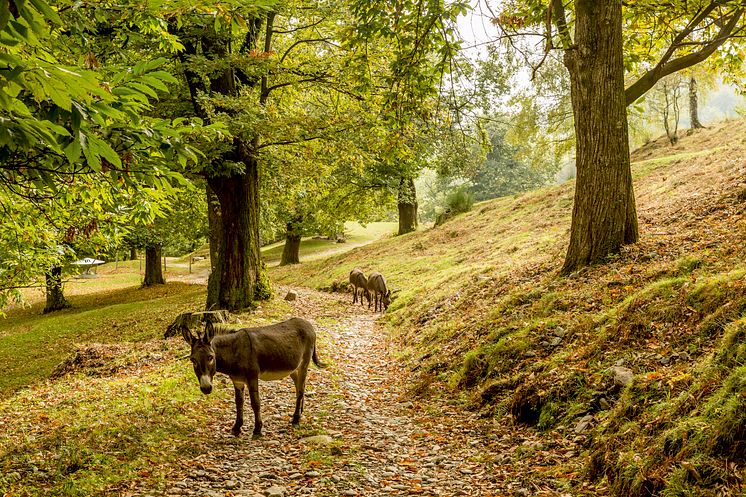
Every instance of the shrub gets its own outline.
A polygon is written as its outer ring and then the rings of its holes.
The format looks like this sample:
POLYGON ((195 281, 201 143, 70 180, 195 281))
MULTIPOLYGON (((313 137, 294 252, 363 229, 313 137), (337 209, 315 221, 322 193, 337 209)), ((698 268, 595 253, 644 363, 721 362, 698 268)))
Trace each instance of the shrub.
POLYGON ((467 212, 472 209, 474 202, 474 196, 464 184, 454 190, 446 197, 445 204, 445 210, 437 216, 435 224, 437 226, 441 225, 449 219, 458 214, 467 212))

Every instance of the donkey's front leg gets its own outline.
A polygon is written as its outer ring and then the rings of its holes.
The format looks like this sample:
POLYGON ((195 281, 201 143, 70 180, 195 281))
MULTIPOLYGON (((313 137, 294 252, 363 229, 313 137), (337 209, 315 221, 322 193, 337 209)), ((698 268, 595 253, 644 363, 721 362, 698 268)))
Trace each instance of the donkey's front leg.
POLYGON ((234 382, 235 397, 236 411, 236 420, 231 430, 232 434, 237 437, 240 435, 241 428, 244 422, 244 409, 245 391, 244 393, 245 385, 242 383, 234 382))
POLYGON ((254 415, 254 428, 252 438, 258 438, 262 436, 262 422, 260 412, 260 401, 258 387, 258 378, 249 379, 248 385, 251 405, 254 415))

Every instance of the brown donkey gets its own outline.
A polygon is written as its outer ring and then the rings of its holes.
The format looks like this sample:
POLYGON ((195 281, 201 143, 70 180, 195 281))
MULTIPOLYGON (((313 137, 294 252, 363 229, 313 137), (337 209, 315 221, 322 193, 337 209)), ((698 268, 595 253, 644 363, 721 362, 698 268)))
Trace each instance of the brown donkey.
POLYGON ((296 405, 291 424, 299 424, 303 410, 305 385, 308 367, 311 360, 319 367, 325 367, 319 360, 316 353, 316 335, 312 325, 304 319, 294 318, 267 326, 228 331, 224 334, 215 335, 216 327, 208 323, 204 333, 195 338, 188 329, 183 329, 182 334, 191 347, 190 356, 202 393, 211 394, 213 376, 217 372, 229 375, 235 388, 236 420, 231 431, 234 436, 239 436, 244 421, 243 414, 245 389, 247 385, 254 417, 253 438, 262 436, 262 425, 258 387, 258 380, 278 380, 290 376, 294 381, 296 393, 296 405))
POLYGON ((367 280, 363 272, 359 269, 355 268, 350 273, 349 279, 354 288, 353 291, 354 295, 353 300, 353 305, 359 300, 361 305, 363 305, 363 295, 367 298, 368 303, 370 308, 371 295, 367 287, 367 280))
MULTIPOLYGON (((367 287, 368 291, 374 296, 375 306, 374 310, 378 311, 380 305, 380 311, 383 312, 388 308, 391 302, 391 290, 388 289, 386 281, 383 275, 377 272, 373 272, 368 276, 367 287)), ((369 302, 369 309, 370 307, 370 300, 369 302)))

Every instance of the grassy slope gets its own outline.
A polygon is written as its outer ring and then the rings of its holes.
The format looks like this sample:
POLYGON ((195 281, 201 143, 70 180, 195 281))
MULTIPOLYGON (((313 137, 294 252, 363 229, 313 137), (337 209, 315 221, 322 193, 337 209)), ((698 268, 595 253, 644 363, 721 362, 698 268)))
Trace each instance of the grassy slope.
MULTIPOLYGON (((388 236, 396 232, 398 225, 394 222, 378 222, 370 223, 364 227, 355 222, 348 222, 345 226, 346 243, 342 244, 336 243, 336 241, 309 237, 302 240, 299 257, 301 261, 315 260, 350 250, 351 247, 358 247, 388 236)), ((284 246, 284 241, 273 244, 261 248, 262 257, 268 266, 274 266, 279 264, 284 246)))
MULTIPOLYGON (((175 314, 199 307, 204 297, 204 287, 177 283, 163 287, 141 289, 135 286, 101 292, 73 295, 67 295, 75 307, 46 316, 40 313, 44 303, 38 302, 23 310, 10 313, 0 324, 0 392, 11 391, 48 376, 61 361, 74 350, 77 343, 86 342, 114 343, 149 340, 153 338, 153 330, 163 330, 175 314)), ((99 282, 95 287, 86 287, 89 291, 100 286, 99 282)))
POLYGON ((571 211, 573 183, 476 205, 473 211, 435 229, 390 239, 323 260, 271 273, 276 282, 342 288, 352 267, 383 272, 397 293, 387 318, 393 335, 403 343, 402 356, 420 376, 417 392, 448 390, 485 415, 512 413, 516 420, 567 435, 583 415, 593 414, 595 427, 587 441, 588 475, 606 480, 618 495, 718 495, 737 491, 746 453, 746 356, 743 344, 746 305, 744 223, 746 139, 746 122, 725 122, 685 138, 673 149, 659 139, 633 154, 633 167, 642 241, 604 264, 563 279, 557 274, 565 248, 571 211), (631 368, 637 376, 631 389, 615 386, 609 368, 617 363, 631 368))

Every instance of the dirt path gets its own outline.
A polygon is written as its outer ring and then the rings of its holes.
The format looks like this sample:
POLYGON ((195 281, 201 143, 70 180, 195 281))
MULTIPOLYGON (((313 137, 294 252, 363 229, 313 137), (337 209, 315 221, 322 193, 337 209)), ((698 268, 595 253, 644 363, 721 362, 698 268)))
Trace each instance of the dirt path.
MULTIPOLYGON (((406 394, 408 376, 391 356, 396 352, 378 327, 374 313, 351 306, 348 296, 325 294, 298 288, 299 298, 294 304, 294 314, 313 321, 321 338, 319 350, 322 360, 332 364, 325 370, 310 368, 305 411, 300 429, 291 429, 289 422, 295 399, 291 380, 260 383, 265 436, 259 440, 250 439, 253 422, 248 402, 243 436, 234 439, 227 431, 234 419, 232 388, 225 377, 215 382, 222 401, 214 401, 215 423, 204 430, 204 452, 181 466, 166 484, 165 495, 222 497, 239 496, 341 496, 456 495, 483 496, 506 495, 575 495, 579 492, 563 489, 569 482, 545 475, 560 471, 571 479, 566 462, 578 451, 574 441, 566 437, 537 439, 536 432, 491 419, 486 421, 434 401, 409 400, 406 394)), ((140 489, 136 495, 163 495, 162 489, 140 489)))

